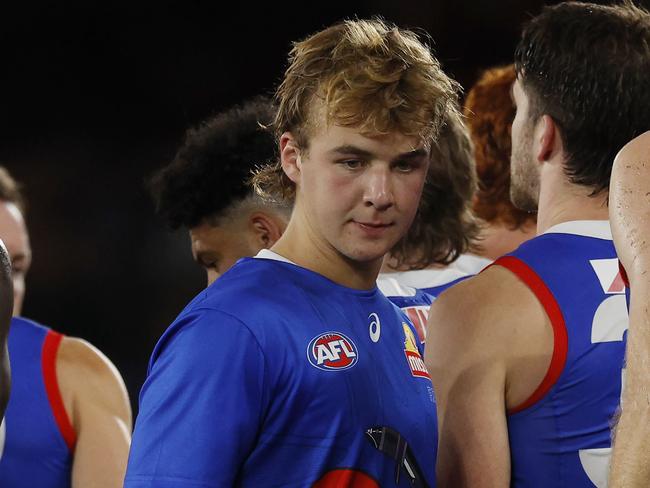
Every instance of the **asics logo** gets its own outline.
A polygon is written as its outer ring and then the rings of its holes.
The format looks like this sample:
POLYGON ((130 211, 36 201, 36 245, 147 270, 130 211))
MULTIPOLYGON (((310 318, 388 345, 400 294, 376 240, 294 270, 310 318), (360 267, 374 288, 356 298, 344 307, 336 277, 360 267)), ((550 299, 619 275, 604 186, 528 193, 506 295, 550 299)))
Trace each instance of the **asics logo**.
POLYGON ((376 313, 371 313, 367 319, 371 319, 369 326, 369 332, 370 338, 375 344, 379 341, 381 334, 381 325, 379 317, 376 313))

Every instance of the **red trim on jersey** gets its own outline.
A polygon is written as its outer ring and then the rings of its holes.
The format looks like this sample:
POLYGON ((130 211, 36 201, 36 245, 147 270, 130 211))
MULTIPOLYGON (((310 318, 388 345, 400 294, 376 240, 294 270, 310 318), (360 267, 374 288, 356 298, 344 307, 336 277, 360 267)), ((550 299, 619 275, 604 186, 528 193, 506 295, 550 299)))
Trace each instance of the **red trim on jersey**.
POLYGON ((626 287, 629 288, 629 280, 625 269, 619 259, 618 265, 619 267, 620 276, 621 276, 626 287))
POLYGON ((550 320, 554 337, 554 347, 550 364, 545 376, 540 384, 530 397, 519 405, 508 410, 508 414, 512 415, 530 407, 542 399, 550 390, 560 377, 566 363, 568 348, 568 338, 565 321, 558 303, 550 290, 534 270, 518 258, 513 256, 505 256, 496 260, 492 265, 499 265, 511 271, 529 287, 543 306, 550 320))
POLYGON ((65 409, 56 374, 56 357, 63 335, 51 330, 47 333, 43 344, 41 365, 44 382, 47 395, 56 423, 64 440, 71 452, 73 451, 76 443, 76 433, 67 413, 65 409))
POLYGON ((379 483, 370 476, 362 471, 350 468, 342 468, 332 470, 327 473, 311 486, 314 488, 378 488, 380 487, 379 483))

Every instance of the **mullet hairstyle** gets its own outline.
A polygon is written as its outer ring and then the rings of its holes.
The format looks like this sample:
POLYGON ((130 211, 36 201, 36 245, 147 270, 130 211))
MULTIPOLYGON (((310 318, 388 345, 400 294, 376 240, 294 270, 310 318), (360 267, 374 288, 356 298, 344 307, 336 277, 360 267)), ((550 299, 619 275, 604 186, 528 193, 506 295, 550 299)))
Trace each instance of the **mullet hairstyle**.
MULTIPOLYGON (((366 135, 383 135, 393 132, 422 138, 427 148, 432 148, 450 112, 458 115, 457 103, 460 86, 445 74, 426 43, 416 33, 375 18, 370 20, 345 20, 294 44, 289 56, 289 65, 275 95, 278 108, 273 126, 278 140, 283 133, 292 132, 301 151, 305 154, 309 149, 309 136, 325 123, 357 128, 366 135)), ((401 262, 410 262, 409 257, 416 255, 418 266, 440 261, 444 262, 458 253, 456 249, 450 250, 448 244, 440 245, 436 242, 423 246, 423 239, 428 239, 426 229, 431 223, 420 223, 420 219, 437 218, 438 213, 431 216, 424 201, 414 224, 415 228, 396 245, 394 258, 401 262)), ((251 181, 260 196, 273 201, 294 201, 296 193, 295 185, 284 173, 280 161, 257 169, 251 181)))

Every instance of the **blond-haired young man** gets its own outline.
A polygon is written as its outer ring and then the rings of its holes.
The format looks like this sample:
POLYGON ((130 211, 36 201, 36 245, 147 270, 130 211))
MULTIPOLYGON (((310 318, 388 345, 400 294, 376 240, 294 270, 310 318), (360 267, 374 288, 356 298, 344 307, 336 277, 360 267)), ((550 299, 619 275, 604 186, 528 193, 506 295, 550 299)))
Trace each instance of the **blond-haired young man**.
POLYGON ((257 174, 256 185, 261 191, 295 201, 292 215, 285 233, 271 249, 239 262, 192 302, 165 333, 155 348, 143 390, 125 484, 126 488, 221 486, 435 486, 436 426, 433 392, 411 324, 374 286, 384 255, 404 237, 415 217, 428 168, 430 148, 457 93, 455 83, 446 77, 426 46, 414 34, 379 21, 345 21, 295 43, 284 79, 277 92, 278 110, 275 125, 279 141, 280 161, 257 174))

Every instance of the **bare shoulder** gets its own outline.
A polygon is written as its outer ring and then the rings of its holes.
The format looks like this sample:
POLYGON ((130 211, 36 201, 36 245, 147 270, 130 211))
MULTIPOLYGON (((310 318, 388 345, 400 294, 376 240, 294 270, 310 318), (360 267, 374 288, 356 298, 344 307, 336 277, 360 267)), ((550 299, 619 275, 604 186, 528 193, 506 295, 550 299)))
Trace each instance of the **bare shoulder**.
POLYGON ((469 362, 484 361, 489 357, 499 359, 507 362, 511 356, 522 350, 522 337, 530 337, 531 329, 539 329, 541 334, 545 334, 546 315, 543 307, 530 289, 511 271, 500 266, 491 266, 479 275, 464 281, 446 291, 432 304, 429 314, 427 340, 427 362, 429 366, 448 364, 449 360, 461 364, 463 356, 469 362))
POLYGON ((617 156, 616 162, 626 160, 629 158, 641 160, 646 160, 650 159, 650 131, 647 131, 628 142, 620 151, 617 156))
POLYGON ((536 302, 535 297, 525 284, 510 271, 500 266, 492 266, 480 274, 462 282, 443 292, 431 306, 429 328, 451 327, 464 329, 475 329, 484 325, 489 326, 492 331, 498 330, 498 325, 521 316, 521 310, 536 302))
POLYGON ((60 344, 56 362, 57 377, 66 408, 74 420, 86 404, 92 404, 100 406, 131 424, 131 414, 127 390, 120 374, 112 362, 98 349, 83 339, 71 337, 64 337, 60 344))

